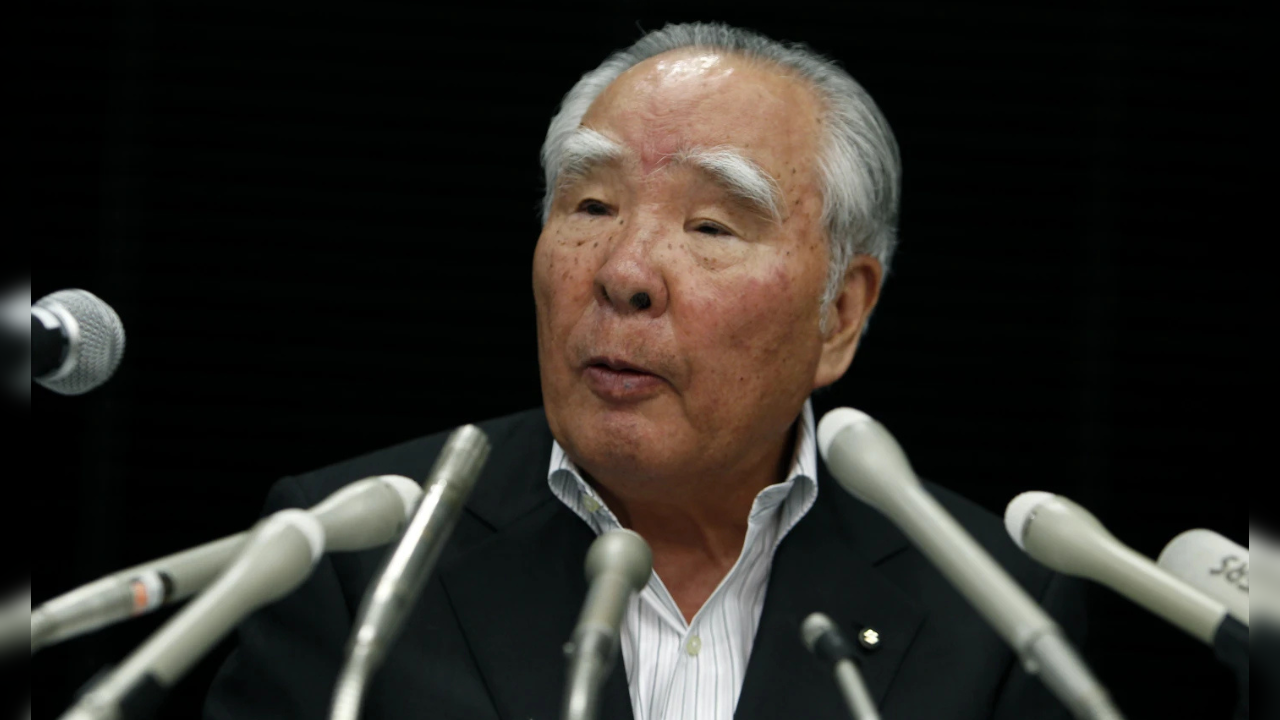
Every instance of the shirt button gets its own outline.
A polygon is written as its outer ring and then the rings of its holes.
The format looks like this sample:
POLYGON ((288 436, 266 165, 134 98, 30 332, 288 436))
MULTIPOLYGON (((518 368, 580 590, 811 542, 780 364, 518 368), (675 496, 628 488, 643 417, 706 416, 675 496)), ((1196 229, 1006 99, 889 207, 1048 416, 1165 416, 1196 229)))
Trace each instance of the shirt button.
POLYGON ((686 650, 689 656, 697 656, 702 648, 702 643, 698 635, 691 635, 686 643, 686 650))
POLYGON ((587 495, 584 499, 584 507, 588 513, 594 513, 600 509, 601 505, 593 498, 587 495))

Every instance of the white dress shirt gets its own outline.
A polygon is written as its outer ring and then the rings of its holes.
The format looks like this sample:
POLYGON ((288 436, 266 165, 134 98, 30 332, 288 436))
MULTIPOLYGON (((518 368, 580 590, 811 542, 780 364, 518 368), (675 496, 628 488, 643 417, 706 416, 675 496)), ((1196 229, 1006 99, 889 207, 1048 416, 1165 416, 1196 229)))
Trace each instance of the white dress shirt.
MULTIPOLYGON (((627 609, 622 626, 621 647, 635 720, 728 720, 733 716, 763 607, 774 550, 793 526, 809 511, 817 497, 817 453, 812 402, 806 401, 798 425, 794 456, 786 481, 762 489, 753 502, 741 556, 693 619, 688 623, 656 572, 627 609)), ((558 442, 553 443, 548 482, 554 495, 586 522, 596 534, 622 527, 615 516, 566 455, 558 442)))

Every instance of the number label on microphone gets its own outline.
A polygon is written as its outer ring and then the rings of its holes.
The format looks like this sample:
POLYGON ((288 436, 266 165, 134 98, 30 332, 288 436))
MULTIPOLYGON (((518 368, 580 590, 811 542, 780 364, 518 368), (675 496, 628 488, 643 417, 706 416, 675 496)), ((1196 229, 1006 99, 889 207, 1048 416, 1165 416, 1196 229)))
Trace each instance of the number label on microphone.
POLYGON ((1242 561, 1237 555, 1227 555, 1221 559, 1221 566, 1209 570, 1209 575, 1221 575, 1225 581, 1233 585, 1243 592, 1248 593, 1249 589, 1248 582, 1248 561, 1242 561))

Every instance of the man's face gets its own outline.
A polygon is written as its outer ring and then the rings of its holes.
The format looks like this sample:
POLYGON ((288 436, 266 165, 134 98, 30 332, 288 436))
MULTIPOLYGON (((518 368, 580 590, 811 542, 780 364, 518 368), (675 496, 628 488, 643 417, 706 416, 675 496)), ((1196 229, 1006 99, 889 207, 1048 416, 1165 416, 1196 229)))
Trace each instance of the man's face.
POLYGON ((595 478, 659 487, 653 480, 733 472, 774 454, 814 386, 833 382, 819 368, 824 346, 820 325, 820 303, 829 256, 822 228, 817 156, 821 127, 818 102, 804 83, 777 69, 732 56, 702 51, 675 51, 639 63, 610 85, 592 105, 581 124, 611 140, 624 151, 610 162, 596 163, 559 188, 535 252, 533 274, 543 395, 550 427, 571 458, 595 478), (753 162, 777 184, 780 219, 766 217, 705 167, 680 160, 682 151, 728 147, 753 162))

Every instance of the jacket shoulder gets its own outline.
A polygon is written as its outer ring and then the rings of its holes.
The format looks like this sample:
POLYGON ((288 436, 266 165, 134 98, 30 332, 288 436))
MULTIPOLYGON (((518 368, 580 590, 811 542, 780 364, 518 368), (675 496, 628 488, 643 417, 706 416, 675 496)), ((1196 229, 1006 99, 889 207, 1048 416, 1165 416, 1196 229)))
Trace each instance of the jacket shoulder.
MULTIPOLYGON (((347 484, 366 477, 389 474, 402 475, 420 484, 426 479, 447 439, 454 429, 447 430, 420 437, 324 467, 280 480, 272 490, 272 495, 276 495, 287 485, 293 488, 293 495, 300 491, 304 502, 313 505, 347 484)), ((543 443, 549 458, 550 434, 542 407, 474 423, 487 435, 491 445, 490 457, 482 477, 494 474, 494 467, 511 465, 507 460, 535 455, 543 443)))

